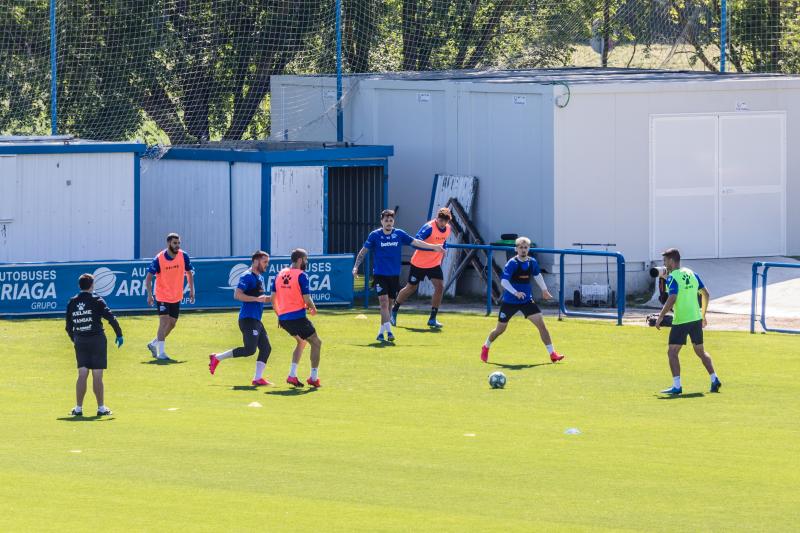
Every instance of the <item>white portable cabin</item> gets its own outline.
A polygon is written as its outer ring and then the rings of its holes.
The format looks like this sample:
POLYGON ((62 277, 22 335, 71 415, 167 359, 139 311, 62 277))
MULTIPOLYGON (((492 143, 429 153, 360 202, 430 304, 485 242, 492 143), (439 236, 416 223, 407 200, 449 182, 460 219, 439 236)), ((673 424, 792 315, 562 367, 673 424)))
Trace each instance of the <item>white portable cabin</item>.
POLYGON ((138 256, 138 183, 139 157, 146 147, 141 144, 77 140, 70 137, 0 137, 0 262, 75 261, 117 259, 131 259, 138 256))
POLYGON ((165 247, 165 236, 171 232, 178 232, 188 253, 207 257, 248 255, 261 248, 274 255, 289 255, 294 248, 303 247, 311 254, 356 253, 370 230, 376 226, 380 211, 386 206, 388 186, 388 157, 392 155, 392 146, 363 146, 316 143, 243 141, 172 147, 158 158, 142 158, 142 219, 141 249, 144 256, 152 256, 165 247))
MULTIPOLYGON (((474 175, 480 178, 474 220, 487 242, 507 232, 528 235, 541 247, 572 248, 575 242, 612 243, 626 256, 628 271, 640 271, 666 247, 679 247, 686 258, 714 258, 800 254, 800 151, 786 149, 800 142, 800 76, 748 75, 618 69, 555 69, 522 71, 405 73, 348 76, 344 81, 345 140, 394 145, 393 184, 388 204, 400 206, 404 228, 426 221, 432 180, 436 174, 474 175)), ((335 78, 323 76, 274 76, 272 80, 272 131, 287 138, 321 141, 335 139, 335 78)), ((603 259, 584 259, 590 270, 606 272, 603 259)), ((567 258, 573 266, 579 258, 567 258)))

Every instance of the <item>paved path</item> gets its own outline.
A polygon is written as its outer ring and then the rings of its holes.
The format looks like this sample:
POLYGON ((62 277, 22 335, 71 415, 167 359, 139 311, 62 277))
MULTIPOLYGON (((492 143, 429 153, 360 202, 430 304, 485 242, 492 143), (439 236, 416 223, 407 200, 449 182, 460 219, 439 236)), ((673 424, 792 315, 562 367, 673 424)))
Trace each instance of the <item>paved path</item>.
MULTIPOLYGON (((773 257, 769 258, 753 258, 698 260, 686 261, 685 265, 696 271, 707 285, 712 297, 709 307, 709 312, 729 314, 749 315, 751 307, 751 293, 752 263, 758 261, 782 262, 800 264, 797 260, 784 257, 773 257)), ((800 269, 788 269, 770 268, 768 277, 767 298, 767 318, 800 318, 800 269)))

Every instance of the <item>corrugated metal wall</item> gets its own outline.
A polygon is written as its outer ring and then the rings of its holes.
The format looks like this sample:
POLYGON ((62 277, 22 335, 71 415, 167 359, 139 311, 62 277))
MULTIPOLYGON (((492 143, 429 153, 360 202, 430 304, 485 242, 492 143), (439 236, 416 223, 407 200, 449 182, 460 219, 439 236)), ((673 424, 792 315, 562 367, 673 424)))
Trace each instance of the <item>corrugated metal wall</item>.
POLYGON ((141 252, 144 257, 152 257, 165 247, 165 238, 168 233, 175 232, 181 235, 184 248, 191 256, 226 256, 230 254, 230 197, 229 166, 228 162, 186 161, 162 160, 155 161, 142 161, 141 184, 141 252))
POLYGON ((249 256, 261 247, 261 165, 249 163, 234 163, 231 169, 232 173, 233 215, 233 255, 240 256, 249 256))
POLYGON ((76 153, 72 154, 51 154, 19 155, 12 158, 4 158, 4 172, 13 167, 16 177, 4 179, 4 191, 13 189, 15 209, 4 208, 7 221, 0 226, 0 259, 8 261, 71 261, 113 259, 129 259, 133 256, 134 158, 133 153, 76 153))
MULTIPOLYGON (((249 255, 261 246, 262 235, 261 190, 261 164, 162 159, 157 161, 142 160, 141 183, 141 252, 144 257, 151 257, 164 248, 166 235, 172 231, 181 234, 185 250, 193 256, 212 256, 249 255)), ((354 253, 361 247, 367 234, 377 226, 384 196, 384 166, 328 167, 328 222, 327 251, 324 247, 324 179, 325 167, 296 165, 271 167, 270 214, 269 226, 271 255, 283 255, 300 246, 314 254, 329 253, 354 253)))
POLYGON ((162 160, 142 160, 141 185, 141 252, 144 257, 152 256, 165 247, 165 236, 173 231, 180 234, 186 251, 192 256, 205 257, 239 255, 249 255, 260 246, 260 207, 261 189, 260 180, 261 164, 207 161, 162 160))
POLYGON ((383 207, 384 186, 383 177, 383 167, 371 166, 369 167, 329 167, 328 172, 328 253, 357 253, 363 244, 369 232, 378 226, 379 214, 383 207))

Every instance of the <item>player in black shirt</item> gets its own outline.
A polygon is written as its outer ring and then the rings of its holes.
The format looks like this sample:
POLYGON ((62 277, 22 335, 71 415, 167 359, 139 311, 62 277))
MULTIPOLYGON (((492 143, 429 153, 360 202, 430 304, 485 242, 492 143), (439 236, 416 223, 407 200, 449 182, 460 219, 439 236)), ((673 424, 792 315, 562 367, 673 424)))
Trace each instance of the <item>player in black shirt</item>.
POLYGON ((68 302, 66 316, 66 330, 75 347, 78 371, 78 378, 76 384, 76 405, 71 414, 77 416, 83 416, 82 404, 87 390, 87 380, 90 369, 93 377, 93 390, 98 403, 97 416, 111 415, 112 411, 104 404, 103 370, 107 368, 107 343, 101 319, 105 318, 114 330, 116 337, 115 343, 119 349, 123 343, 123 333, 115 317, 103 299, 92 293, 95 278, 89 274, 82 274, 79 279, 80 292, 68 302))

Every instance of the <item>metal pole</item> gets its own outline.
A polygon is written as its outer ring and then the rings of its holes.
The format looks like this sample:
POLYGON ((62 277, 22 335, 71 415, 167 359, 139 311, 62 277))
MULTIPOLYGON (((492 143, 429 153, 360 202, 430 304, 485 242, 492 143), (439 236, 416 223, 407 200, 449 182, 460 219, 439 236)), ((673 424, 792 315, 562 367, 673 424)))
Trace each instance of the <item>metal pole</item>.
POLYGON ((56 0, 50 0, 50 53, 51 75, 51 135, 57 136, 57 77, 56 30, 56 0))
POLYGON ((491 315, 492 309, 492 302, 491 298, 492 294, 492 285, 493 263, 493 249, 489 247, 487 254, 487 291, 486 312, 486 316, 491 315))
POLYGON ((558 320, 561 321, 562 319, 562 314, 566 315, 565 298, 565 256, 562 252, 559 255, 559 309, 558 320))
POLYGON ((766 320, 766 300, 768 283, 767 282, 767 274, 768 276, 769 265, 765 264, 763 269, 761 287, 762 295, 761 310, 760 321, 762 328, 765 332, 767 331, 766 320))
POLYGON ((720 36, 720 73, 726 73, 726 59, 727 37, 727 0, 721 0, 721 13, 720 36))
POLYGON ((337 126, 337 142, 343 142, 344 130, 342 104, 342 97, 343 93, 342 86, 342 17, 341 0, 336 0, 336 104, 337 126))
POLYGON ((752 277, 751 284, 752 282, 751 293, 751 302, 750 325, 750 333, 753 334, 755 333, 755 325, 756 303, 757 294, 758 274, 758 264, 756 261, 752 266, 752 277))
POLYGON ((625 310, 626 294, 626 270, 624 258, 620 256, 617 256, 617 311, 618 315, 617 322, 618 327, 622 325, 625 310))

